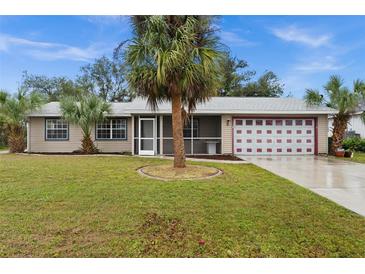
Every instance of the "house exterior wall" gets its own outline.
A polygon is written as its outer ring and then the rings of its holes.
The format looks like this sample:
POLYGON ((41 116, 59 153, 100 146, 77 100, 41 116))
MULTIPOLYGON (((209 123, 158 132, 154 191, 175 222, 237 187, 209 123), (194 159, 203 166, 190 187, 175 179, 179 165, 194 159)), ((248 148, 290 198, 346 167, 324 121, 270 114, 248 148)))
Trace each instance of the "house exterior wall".
POLYGON ((318 153, 321 154, 327 154, 328 152, 328 115, 318 115, 317 118, 317 123, 318 133, 317 131, 318 137, 318 153))
MULTIPOLYGON (((69 126, 69 141, 45 141, 45 117, 33 117, 29 119, 29 152, 57 153, 58 152, 63 153, 72 152, 80 149, 81 145, 82 133, 80 128, 71 124, 69 126)), ((219 116, 195 116, 200 119, 200 137, 221 137, 221 144, 217 145, 217 153, 228 154, 232 154, 232 143, 233 139, 232 132, 232 127, 233 115, 223 115, 219 116), (214 130, 208 126, 213 123, 220 123, 214 130), (216 136, 211 136, 216 134, 216 136)), ((132 142, 132 118, 127 118, 127 140, 94 141, 97 147, 101 152, 111 153, 119 152, 132 152, 133 147, 132 142)), ((328 115, 309 116, 317 118, 318 153, 325 154, 328 152, 328 115)), ((163 122, 163 137, 170 137, 171 120, 169 116, 164 116, 163 122)), ((206 146, 204 140, 194 140, 194 153, 204 153, 206 146)), ((163 142, 163 154, 172 154, 172 139, 165 139, 163 142)), ((190 140, 186 140, 185 145, 189 154, 191 141, 190 140)), ((92 133, 92 139, 95 140, 95 131, 93 128, 92 133)), ((281 116, 276 114, 276 117, 281 116)))
MULTIPOLYGON (((67 153, 75 151, 80 149, 82 137, 83 137, 81 129, 79 127, 69 123, 69 140, 63 141, 45 141, 45 117, 33 117, 29 119, 29 142, 28 146, 29 152, 38 153, 67 153)), ((127 118, 127 140, 119 140, 101 141, 95 140, 95 128, 92 129, 92 138, 95 142, 95 144, 100 151, 106 153, 127 152, 131 152, 132 148, 132 129, 131 118, 127 118)))
POLYGON ((232 142, 233 138, 232 133, 232 115, 222 115, 221 118, 221 131, 222 141, 222 154, 232 154, 232 142))

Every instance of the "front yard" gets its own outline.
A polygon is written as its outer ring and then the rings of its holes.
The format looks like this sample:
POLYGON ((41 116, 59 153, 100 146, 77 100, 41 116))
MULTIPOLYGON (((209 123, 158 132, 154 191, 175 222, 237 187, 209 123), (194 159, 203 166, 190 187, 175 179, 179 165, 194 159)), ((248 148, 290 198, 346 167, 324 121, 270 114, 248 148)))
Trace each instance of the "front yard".
POLYGON ((192 181, 159 181, 142 177, 136 173, 136 169, 147 164, 162 164, 165 160, 132 157, 110 156, 87 157, 73 156, 0 155, 0 257, 220 257, 365 257, 365 219, 297 185, 253 165, 246 164, 240 165, 208 163, 203 164, 223 169, 224 174, 210 180, 192 181))
MULTIPOLYGON (((354 154, 353 158, 349 159, 352 161, 360 163, 365 163, 365 153, 363 152, 354 152, 354 154)), ((348 159, 347 157, 346 159, 348 159)))

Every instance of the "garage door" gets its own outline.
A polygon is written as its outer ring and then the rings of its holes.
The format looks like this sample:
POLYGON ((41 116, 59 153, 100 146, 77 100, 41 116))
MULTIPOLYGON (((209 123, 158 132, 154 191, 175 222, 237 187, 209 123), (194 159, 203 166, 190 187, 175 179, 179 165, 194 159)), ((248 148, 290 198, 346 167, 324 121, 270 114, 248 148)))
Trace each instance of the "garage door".
POLYGON ((315 123, 314 119, 293 119, 279 118, 265 119, 259 118, 245 119, 235 118, 234 121, 233 137, 234 141, 234 153, 244 155, 296 155, 315 154, 315 123))

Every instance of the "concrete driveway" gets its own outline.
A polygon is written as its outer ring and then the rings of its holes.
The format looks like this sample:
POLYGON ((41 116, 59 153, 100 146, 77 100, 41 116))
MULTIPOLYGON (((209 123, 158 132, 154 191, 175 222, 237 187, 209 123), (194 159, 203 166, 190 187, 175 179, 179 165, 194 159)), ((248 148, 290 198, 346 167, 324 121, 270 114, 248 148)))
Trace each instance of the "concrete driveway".
POLYGON ((317 156, 251 156, 249 157, 242 157, 243 159, 283 177, 295 182, 300 185, 306 187, 314 192, 327 198, 361 215, 365 216, 365 164, 355 163, 338 159, 317 156))

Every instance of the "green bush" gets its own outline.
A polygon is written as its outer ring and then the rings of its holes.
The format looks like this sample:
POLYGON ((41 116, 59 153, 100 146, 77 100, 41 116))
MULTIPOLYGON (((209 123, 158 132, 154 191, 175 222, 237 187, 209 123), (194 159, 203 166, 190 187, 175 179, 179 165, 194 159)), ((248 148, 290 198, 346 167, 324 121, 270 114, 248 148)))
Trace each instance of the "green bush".
POLYGON ((342 147, 346 150, 356 151, 360 151, 365 152, 365 139, 363 139, 356 137, 349 137, 351 138, 346 138, 343 142, 342 147))

